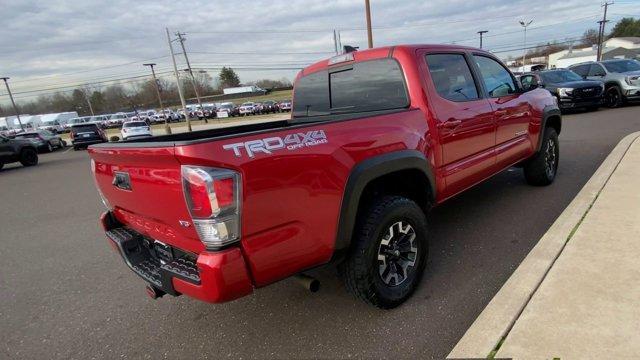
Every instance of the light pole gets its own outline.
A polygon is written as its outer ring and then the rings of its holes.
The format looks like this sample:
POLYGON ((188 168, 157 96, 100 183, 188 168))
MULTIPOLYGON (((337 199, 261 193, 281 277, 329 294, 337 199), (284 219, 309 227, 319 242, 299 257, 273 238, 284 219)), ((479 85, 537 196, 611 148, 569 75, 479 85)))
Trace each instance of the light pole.
POLYGON ((488 30, 482 30, 477 32, 479 34, 480 38, 480 49, 484 48, 483 47, 483 34, 488 32, 488 30))
POLYGON ((0 79, 4 80, 7 90, 9 96, 13 106, 19 124, 22 131, 24 131, 24 128, 20 118, 19 112, 15 102, 12 95, 10 88, 8 84, 9 77, 2 77, 0 79))
POLYGON ((527 27, 531 24, 533 20, 529 20, 528 22, 521 20, 519 21, 520 25, 524 28, 524 36, 523 49, 522 68, 522 72, 526 71, 524 69, 526 57, 526 33, 527 27))
POLYGON ((165 110, 162 102, 161 95, 158 83, 155 72, 154 67, 157 64, 153 63, 145 63, 147 64, 143 64, 143 66, 149 66, 151 69, 153 80, 157 94, 159 102, 160 108, 160 110, 165 117, 165 130, 167 134, 171 134, 171 129, 169 125, 168 120, 169 117, 165 114, 165 110))

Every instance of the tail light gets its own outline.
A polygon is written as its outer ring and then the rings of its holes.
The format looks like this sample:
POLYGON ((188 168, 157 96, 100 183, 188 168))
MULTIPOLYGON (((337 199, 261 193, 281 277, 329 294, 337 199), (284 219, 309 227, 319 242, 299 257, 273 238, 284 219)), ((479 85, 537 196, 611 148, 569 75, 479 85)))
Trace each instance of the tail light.
POLYGON ((74 139, 74 135, 73 131, 70 131, 69 135, 70 133, 70 139, 73 140, 74 139))
POLYGON ((192 166, 183 165, 181 170, 184 195, 195 228, 200 239, 208 249, 215 250, 240 240, 240 174, 234 171, 226 169, 192 166))

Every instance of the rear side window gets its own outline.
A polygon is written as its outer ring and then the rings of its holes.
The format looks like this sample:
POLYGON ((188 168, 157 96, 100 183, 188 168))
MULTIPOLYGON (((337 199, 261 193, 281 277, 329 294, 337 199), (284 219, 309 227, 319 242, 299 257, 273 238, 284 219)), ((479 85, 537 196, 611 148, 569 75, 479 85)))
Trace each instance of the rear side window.
POLYGON ((293 117, 303 117, 319 115, 355 113, 360 112, 398 109, 407 107, 409 102, 402 72, 398 63, 392 59, 381 59, 356 63, 342 70, 320 71, 303 77, 296 83, 293 117))
POLYGON ((462 54, 434 54, 425 56, 428 66, 430 75, 437 92, 443 98, 453 101, 465 101, 478 99, 478 91, 467 62, 462 54))
POLYGON ((592 64, 589 70, 588 76, 605 76, 606 74, 605 70, 604 69, 601 65, 597 64, 592 64))
POLYGON ((139 121, 141 122, 128 122, 123 125, 123 127, 127 128, 136 127, 144 127, 148 126, 146 122, 145 122, 139 121))
POLYGON ((582 77, 584 77, 588 74, 590 66, 591 65, 588 64, 584 65, 580 65, 573 67, 572 67, 569 69, 576 73, 582 77))

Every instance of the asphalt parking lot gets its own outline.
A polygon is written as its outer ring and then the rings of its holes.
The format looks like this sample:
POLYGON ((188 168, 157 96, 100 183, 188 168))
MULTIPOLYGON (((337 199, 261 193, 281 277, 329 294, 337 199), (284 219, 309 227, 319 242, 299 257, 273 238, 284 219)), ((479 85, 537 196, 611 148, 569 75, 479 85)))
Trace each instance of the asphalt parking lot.
POLYGON ((392 311, 383 311, 367 306, 347 294, 331 267, 314 272, 322 282, 322 291, 311 295, 292 280, 284 280, 237 301, 218 305, 205 304, 185 297, 151 300, 144 294, 144 283, 128 269, 108 245, 98 225, 98 217, 103 208, 95 191, 86 152, 62 151, 41 155, 39 166, 26 168, 11 163, 0 172, 1 207, 0 212, 0 339, 0 358, 79 358, 371 358, 444 358, 477 316, 620 139, 628 133, 640 130, 640 107, 564 115, 559 173, 555 183, 550 187, 536 188, 526 185, 519 169, 510 169, 435 209, 430 216, 430 258, 423 282, 414 296, 406 304, 392 311))

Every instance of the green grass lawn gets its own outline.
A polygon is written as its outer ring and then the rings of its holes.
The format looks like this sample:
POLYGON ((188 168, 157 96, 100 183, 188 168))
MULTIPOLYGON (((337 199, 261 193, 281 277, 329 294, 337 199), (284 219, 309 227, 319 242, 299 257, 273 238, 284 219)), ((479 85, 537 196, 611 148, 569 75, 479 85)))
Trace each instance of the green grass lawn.
MULTIPOLYGON (((277 101, 288 100, 292 100, 292 90, 283 90, 279 91, 275 91, 268 94, 267 95, 253 96, 231 99, 227 100, 211 99, 202 98, 202 103, 217 102, 232 102, 238 105, 244 102, 252 101, 253 102, 259 102, 269 100, 277 101)), ((191 99, 189 102, 192 103, 191 99)))

